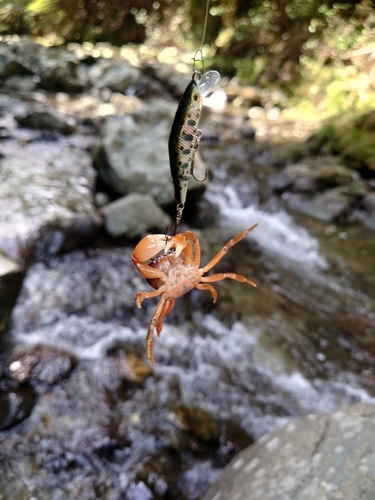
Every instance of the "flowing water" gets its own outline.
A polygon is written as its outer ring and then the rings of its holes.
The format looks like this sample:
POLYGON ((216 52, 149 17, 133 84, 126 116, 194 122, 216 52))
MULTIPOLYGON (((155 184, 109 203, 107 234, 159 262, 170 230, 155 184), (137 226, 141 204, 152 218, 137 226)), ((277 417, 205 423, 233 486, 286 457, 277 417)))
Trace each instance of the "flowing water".
MULTIPOLYGON (((245 275, 257 283, 257 289, 229 280, 217 283, 218 301, 214 306, 209 293, 196 290, 178 300, 155 344, 156 366, 141 386, 118 388, 115 370, 124 370, 122 350, 143 357, 146 330, 157 300, 145 300, 141 310, 135 309, 134 296, 138 290, 148 290, 148 285, 131 264, 130 256, 134 245, 102 239, 90 248, 80 249, 34 264, 28 271, 21 294, 13 313, 11 336, 15 344, 31 345, 44 344, 70 353, 78 359, 78 366, 69 378, 57 384, 48 397, 42 391, 29 425, 44 439, 45 461, 23 468, 23 482, 32 485, 37 498, 72 498, 61 485, 94 471, 102 477, 100 498, 117 498, 113 491, 122 492, 126 499, 171 498, 199 499, 231 456, 224 449, 228 444, 223 440, 216 451, 201 451, 199 438, 194 445, 181 444, 183 429, 177 408, 181 405, 202 409, 219 421, 235 421, 254 440, 294 416, 331 411, 341 405, 364 401, 375 404, 374 376, 375 292, 375 239, 368 230, 358 227, 344 228, 330 226, 287 211, 281 200, 271 195, 267 181, 276 169, 253 159, 253 144, 248 141, 229 141, 219 145, 203 145, 202 152, 211 169, 210 182, 202 199, 190 208, 190 225, 200 238, 203 264, 207 262, 225 242, 257 221, 262 222, 246 239, 233 248, 215 267, 215 272, 234 272, 245 275), (168 489, 164 475, 148 464, 162 456, 167 462, 173 455, 179 474, 172 493, 168 489), (47 410, 51 415, 49 431, 43 430, 38 418, 47 410), (78 418, 65 428, 70 411, 78 418), (154 479, 145 479, 146 466, 150 466, 154 479), (51 478, 60 477, 60 486, 51 478)), ((22 443, 30 433, 27 423, 7 444, 22 443)), ((88 489, 80 492, 80 498, 94 498, 88 489)), ((0 481, 8 480, 4 471, 0 481)))

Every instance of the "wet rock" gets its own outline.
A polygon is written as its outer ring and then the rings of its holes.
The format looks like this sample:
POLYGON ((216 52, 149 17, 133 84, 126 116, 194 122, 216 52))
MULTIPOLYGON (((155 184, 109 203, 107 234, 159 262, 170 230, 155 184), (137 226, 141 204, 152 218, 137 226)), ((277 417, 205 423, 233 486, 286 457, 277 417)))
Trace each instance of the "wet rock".
POLYGON ((31 69, 20 60, 7 44, 1 42, 0 47, 0 79, 5 79, 11 76, 16 75, 28 75, 32 73, 31 69))
POLYGON ((337 188, 317 195, 311 198, 308 198, 298 194, 291 194, 285 198, 290 206, 303 213, 323 221, 328 222, 340 221, 344 222, 349 215, 351 205, 350 201, 341 188, 337 188))
MULTIPOLYGON (((163 100, 155 100, 147 104, 139 102, 134 111, 121 119, 108 120, 101 129, 102 144, 96 153, 94 159, 94 164, 102 180, 116 192, 121 194, 136 193, 151 195, 160 205, 166 205, 174 202, 174 194, 169 165, 168 142, 171 127, 177 105, 163 100)), ((198 179, 204 179, 206 170, 205 165, 197 153, 195 164, 195 174, 198 179)), ((203 184, 191 179, 190 189, 202 189, 203 184)))
POLYGON ((17 260, 30 257, 37 253, 53 253, 82 244, 95 235, 102 224, 102 220, 95 211, 92 193, 95 180, 95 172, 91 165, 91 156, 79 147, 71 147, 62 139, 58 142, 42 141, 26 144, 21 148, 11 140, 3 144, 4 158, 0 159, 0 222, 2 229, 0 236, 0 249, 9 256, 17 260))
POLYGON ((248 433, 239 423, 232 419, 226 419, 222 422, 220 422, 220 445, 216 454, 216 461, 219 461, 220 466, 224 466, 238 453, 242 450, 253 444, 254 440, 248 433))
POLYGON ((124 235, 130 238, 134 238, 143 234, 149 229, 156 228, 163 232, 167 226, 171 226, 172 222, 170 217, 164 213, 151 196, 138 194, 130 194, 102 208, 101 211, 105 217, 105 228, 110 235, 114 237, 124 235))
POLYGON ((24 277, 24 270, 19 265, 0 253, 0 337, 7 328, 11 312, 18 296, 24 277))
POLYGON ((110 199, 108 194, 103 192, 96 192, 94 197, 95 205, 95 206, 99 208, 109 204, 110 203, 110 199))
POLYGON ((6 430, 18 424, 27 418, 30 414, 33 408, 35 401, 35 392, 29 387, 18 387, 18 388, 2 390, 0 396, 0 430, 6 430))
POLYGON ((47 223, 40 228, 38 240, 34 243, 35 255, 36 258, 41 259, 46 255, 50 256, 59 253, 65 252, 84 245, 94 240, 99 233, 103 223, 102 217, 96 213, 90 214, 76 214, 63 219, 56 219, 55 221, 47 223))
POLYGON ((81 90, 86 86, 86 82, 79 77, 78 73, 79 61, 73 52, 59 48, 51 47, 50 48, 40 47, 39 51, 33 56, 35 66, 38 68, 38 74, 40 78, 40 87, 53 90, 56 89, 60 90, 75 91, 81 90))
POLYGON ((4 85, 5 89, 14 90, 25 93, 30 92, 36 89, 37 83, 34 77, 25 75, 23 76, 17 75, 13 75, 5 80, 4 85))
POLYGON ((147 378, 151 375, 153 371, 149 364, 148 364, 142 359, 133 352, 127 352, 126 355, 126 360, 128 367, 127 373, 127 377, 134 382, 138 384, 144 383, 147 378))
POLYGON ((375 229, 375 192, 369 192, 364 196, 363 203, 365 209, 368 215, 364 220, 365 224, 371 229, 375 229))
POLYGON ((277 193, 283 193, 283 197, 293 209, 327 222, 337 221, 342 222, 347 222, 351 219, 353 211, 360 202, 366 190, 365 185, 358 173, 338 163, 334 157, 325 156, 314 158, 306 157, 303 162, 296 163, 285 167, 283 171, 271 176, 269 183, 272 190, 277 193))
POLYGON ((305 161, 287 166, 282 172, 271 176, 270 185, 274 191, 279 192, 290 190, 297 192, 309 192, 322 191, 340 186, 350 185, 359 182, 359 177, 358 173, 342 165, 336 163, 334 159, 329 157, 327 158, 322 157, 317 160, 305 158, 305 161))
POLYGON ((184 498, 187 500, 195 500, 202 497, 212 483, 219 475, 219 470, 214 468, 209 461, 205 461, 205 462, 197 464, 181 475, 178 485, 180 489, 184 494, 184 498))
POLYGON ((52 109, 37 110, 31 111, 25 116, 18 119, 18 123, 22 126, 37 129, 55 130, 65 135, 73 134, 76 130, 76 120, 72 117, 66 115, 51 108, 52 109))
POLYGON ((70 91, 75 91, 83 89, 86 85, 85 81, 81 79, 78 72, 79 62, 73 52, 57 47, 45 47, 26 38, 4 44, 2 48, 2 52, 6 51, 6 56, 8 59, 8 63, 3 59, 4 64, 3 69, 3 77, 8 77, 12 75, 29 74, 33 74, 36 82, 39 87, 51 90, 58 89, 62 89, 70 91))
POLYGON ((144 500, 152 500, 154 497, 151 490, 141 481, 137 483, 131 482, 127 489, 125 497, 125 500, 133 500, 137 499, 144 500))
MULTIPOLYGON (((137 475, 138 484, 142 483, 148 487, 152 491, 154 500, 155 499, 163 498, 169 490, 171 493, 171 479, 175 480, 178 475, 178 470, 180 465, 167 451, 163 451, 146 461, 142 470, 137 475)), ((129 491, 131 491, 130 486, 129 491)))
POLYGON ((147 379, 153 374, 153 370, 150 365, 133 351, 125 349, 126 347, 120 348, 115 344, 109 351, 109 357, 102 362, 99 376, 103 384, 111 393, 115 394, 122 399, 128 399, 127 391, 131 394, 134 386, 142 386, 147 379))
POLYGON ((144 71, 146 75, 150 75, 158 81, 163 83, 177 99, 180 99, 191 79, 191 75, 189 74, 185 75, 178 72, 172 67, 164 64, 155 63, 155 64, 145 66, 144 71))
POLYGON ((312 191, 316 189, 316 181, 313 169, 310 165, 302 163, 287 166, 282 172, 271 177, 270 186, 277 192, 282 192, 289 189, 293 189, 295 191, 312 191))
POLYGON ((184 429, 196 437, 205 441, 216 441, 219 439, 220 431, 219 425, 215 418, 208 412, 198 407, 191 407, 184 405, 179 405, 175 411, 177 418, 184 429))
POLYGON ((315 173, 316 180, 320 189, 325 189, 333 187, 340 186, 349 185, 354 182, 359 181, 360 177, 358 172, 352 170, 342 165, 336 164, 331 165, 325 165, 317 170, 316 175, 315 173))
POLYGON ((281 498, 292 498, 296 500, 326 498, 338 499, 351 498, 370 498, 374 489, 372 469, 375 458, 375 450, 373 444, 375 406, 360 404, 349 407, 345 407, 329 415, 313 415, 290 422, 287 427, 269 433, 256 443, 235 457, 204 498, 204 500, 222 500, 230 498, 273 500, 281 498))
POLYGON ((39 345, 28 347, 19 347, 14 354, 10 357, 9 372, 11 378, 15 381, 22 383, 26 382, 52 385, 68 375, 74 368, 77 362, 75 356, 70 353, 45 345, 39 345))
POLYGON ((89 68, 89 77, 92 85, 98 88, 108 88, 114 92, 125 92, 131 85, 135 85, 140 75, 140 71, 136 68, 124 61, 118 61, 106 59, 102 59, 97 63, 89 68))
POLYGON ((239 127, 239 132, 242 138, 250 139, 254 139, 255 138, 256 130, 250 123, 247 122, 245 123, 239 127))
MULTIPOLYGON (((48 263, 39 262, 30 267, 25 280, 23 290, 15 309, 13 323, 17 330, 28 332, 42 327, 41 340, 46 336, 50 339, 54 338, 54 331, 56 331, 56 338, 67 339, 77 336, 74 342, 77 347, 83 345, 88 347, 95 343, 95 326, 90 320, 85 327, 86 322, 77 317, 82 316, 105 322, 124 319, 128 324, 135 315, 134 296, 137 290, 147 285, 131 263, 131 249, 118 248, 109 250, 90 250, 88 254, 81 250, 76 250, 60 256, 49 259, 48 263), (72 320, 63 326, 68 313, 72 320), (61 318, 62 324, 57 323, 61 318)), ((144 335, 142 335, 142 355, 144 352, 144 335)), ((99 331, 105 326, 100 324, 99 331)))

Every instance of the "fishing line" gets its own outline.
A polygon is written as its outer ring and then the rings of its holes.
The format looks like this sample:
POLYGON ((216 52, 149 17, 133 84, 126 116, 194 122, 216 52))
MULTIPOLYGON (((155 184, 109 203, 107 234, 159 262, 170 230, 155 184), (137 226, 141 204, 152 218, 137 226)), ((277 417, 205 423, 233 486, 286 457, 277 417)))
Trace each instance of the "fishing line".
POLYGON ((201 75, 204 71, 204 65, 203 46, 205 38, 207 26, 208 17, 210 0, 207 0, 206 4, 206 8, 204 24, 202 38, 201 43, 198 49, 197 49, 193 58, 193 77, 194 79, 197 73, 197 76, 201 75), (195 67, 197 61, 201 62, 202 66, 201 72, 198 72, 195 67), (200 59, 197 58, 199 53, 200 55, 200 59))

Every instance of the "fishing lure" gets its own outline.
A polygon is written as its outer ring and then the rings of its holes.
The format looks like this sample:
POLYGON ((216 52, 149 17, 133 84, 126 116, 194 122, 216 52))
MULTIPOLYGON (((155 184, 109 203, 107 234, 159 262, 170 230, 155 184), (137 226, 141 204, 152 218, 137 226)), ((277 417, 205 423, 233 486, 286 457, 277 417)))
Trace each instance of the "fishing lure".
POLYGON ((191 81, 188 85, 180 101, 172 126, 168 144, 169 148, 170 168, 174 186, 175 198, 177 202, 177 211, 176 226, 177 228, 185 204, 189 179, 192 175, 198 181, 194 175, 194 167, 195 155, 199 145, 203 133, 198 128, 203 102, 203 98, 211 92, 220 81, 220 74, 216 71, 210 71, 206 73, 198 80, 195 79, 200 76, 200 72, 194 71, 193 77, 191 81))

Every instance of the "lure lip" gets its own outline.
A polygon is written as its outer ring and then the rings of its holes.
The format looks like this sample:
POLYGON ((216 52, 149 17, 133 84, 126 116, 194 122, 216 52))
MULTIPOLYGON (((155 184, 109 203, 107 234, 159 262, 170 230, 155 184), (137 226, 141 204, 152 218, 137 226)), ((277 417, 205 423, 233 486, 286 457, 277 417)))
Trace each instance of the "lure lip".
POLYGON ((202 97, 202 98, 206 97, 209 93, 213 91, 220 81, 221 77, 219 72, 215 70, 211 70, 211 71, 206 72, 197 83, 198 83, 199 90, 202 97))

